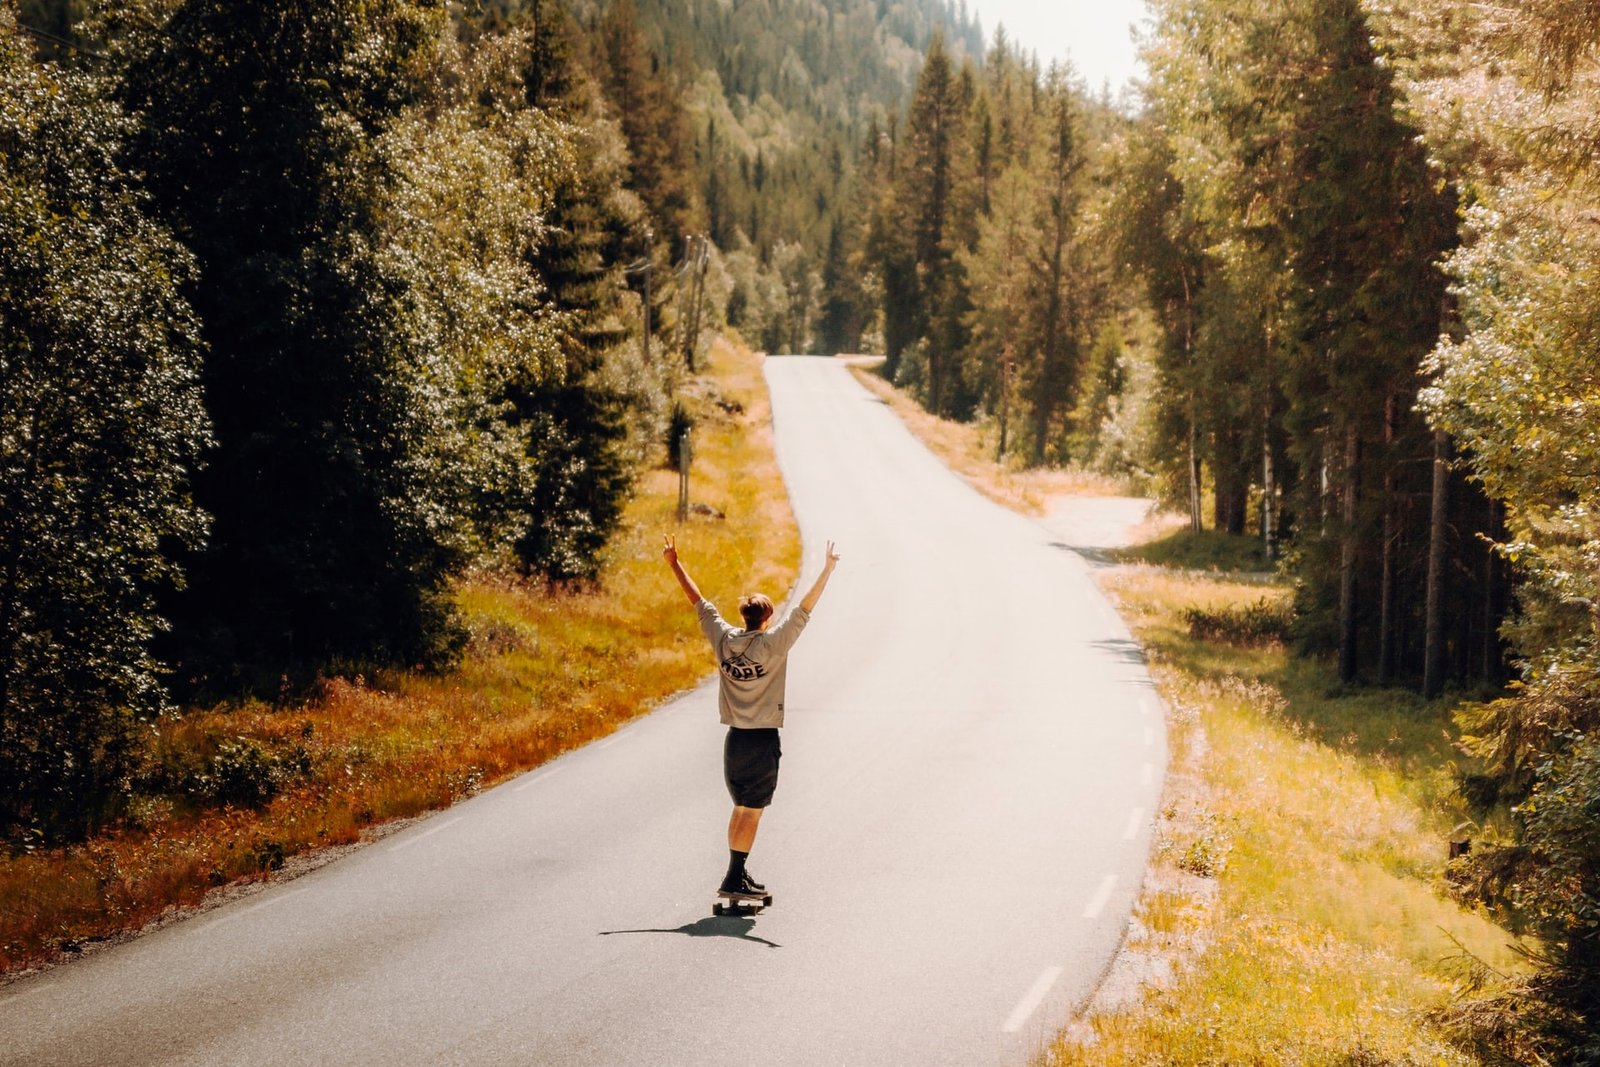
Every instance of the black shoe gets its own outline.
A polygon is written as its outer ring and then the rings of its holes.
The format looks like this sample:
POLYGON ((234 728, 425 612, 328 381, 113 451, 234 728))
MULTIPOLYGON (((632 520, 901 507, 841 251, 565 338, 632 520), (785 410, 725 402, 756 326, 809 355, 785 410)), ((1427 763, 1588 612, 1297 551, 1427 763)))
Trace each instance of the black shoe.
POLYGON ((733 880, 725 879, 718 890, 718 894, 739 900, 759 900, 764 894, 764 890, 753 888, 744 880, 733 880))
POLYGON ((745 872, 742 880, 742 887, 744 891, 754 893, 763 894, 767 891, 765 886, 757 882, 750 876, 748 872, 745 872))

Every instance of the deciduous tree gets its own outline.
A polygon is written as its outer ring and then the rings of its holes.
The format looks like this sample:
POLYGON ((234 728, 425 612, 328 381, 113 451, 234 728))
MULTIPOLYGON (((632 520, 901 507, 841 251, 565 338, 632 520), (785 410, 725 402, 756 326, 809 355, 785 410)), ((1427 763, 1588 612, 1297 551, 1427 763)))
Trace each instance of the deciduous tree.
POLYGON ((207 442, 207 420, 200 401, 198 323, 179 290, 194 277, 191 257, 147 215, 148 202, 117 157, 130 131, 127 118, 87 76, 32 60, 16 30, 15 7, 0 2, 0 837, 33 830, 51 837, 79 835, 118 809, 151 719, 169 706, 152 641, 165 626, 156 598, 183 578, 169 556, 172 546, 201 544, 206 522, 190 495, 190 477, 207 442))

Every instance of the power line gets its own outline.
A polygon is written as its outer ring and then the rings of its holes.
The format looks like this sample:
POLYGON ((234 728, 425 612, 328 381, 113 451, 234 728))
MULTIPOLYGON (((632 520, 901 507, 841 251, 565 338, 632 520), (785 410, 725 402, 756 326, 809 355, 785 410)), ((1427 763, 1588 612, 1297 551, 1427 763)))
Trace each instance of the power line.
POLYGON ((84 47, 69 39, 45 30, 19 23, 17 27, 20 32, 48 42, 62 46, 80 54, 103 61, 111 59, 108 54, 84 47))

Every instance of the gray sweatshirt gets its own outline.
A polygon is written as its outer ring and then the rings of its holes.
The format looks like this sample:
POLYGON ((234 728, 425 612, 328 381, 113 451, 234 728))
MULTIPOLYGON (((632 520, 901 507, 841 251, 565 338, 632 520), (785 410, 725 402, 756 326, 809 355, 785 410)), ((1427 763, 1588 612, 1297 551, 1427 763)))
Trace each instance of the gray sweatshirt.
POLYGON ((765 631, 748 631, 730 626, 710 602, 702 598, 696 606, 702 630, 711 644, 718 661, 721 674, 719 710, 722 724, 742 728, 782 727, 783 723, 787 654, 809 620, 809 614, 796 604, 778 624, 765 631))

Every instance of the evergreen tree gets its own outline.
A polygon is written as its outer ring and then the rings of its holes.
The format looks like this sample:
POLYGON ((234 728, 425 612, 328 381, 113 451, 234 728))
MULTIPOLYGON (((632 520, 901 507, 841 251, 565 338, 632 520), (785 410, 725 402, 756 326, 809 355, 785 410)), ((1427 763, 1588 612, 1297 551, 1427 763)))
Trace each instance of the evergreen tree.
POLYGON ((1021 325, 1026 313, 1024 277, 1032 244, 1036 191, 1034 179, 1023 167, 1009 167, 995 181, 989 198, 991 210, 983 217, 977 248, 958 253, 970 281, 974 304, 968 314, 971 343, 966 374, 998 422, 997 461, 1003 461, 1010 445, 1019 354, 1026 334, 1021 325))
MULTIPOLYGON (((1370 28, 1358 6, 1352 1, 1296 12, 1308 47, 1303 70, 1315 74, 1314 89, 1290 110, 1289 160, 1291 177, 1284 194, 1287 259, 1296 283, 1289 293, 1298 350, 1288 369, 1286 427, 1301 470, 1323 465, 1336 479, 1337 517, 1323 538, 1303 529, 1300 543, 1308 551, 1307 596, 1317 602, 1317 576, 1338 573, 1338 647, 1341 678, 1352 680, 1362 660, 1370 661, 1378 614, 1372 610, 1382 539, 1384 471, 1417 469, 1411 457, 1427 454, 1427 438, 1414 414, 1420 360, 1440 333, 1445 284, 1435 264, 1453 240, 1453 203, 1437 193, 1416 130, 1399 121, 1392 73, 1372 49, 1370 28), (1410 424, 1385 442, 1385 414, 1410 424), (1318 565, 1318 547, 1331 554, 1337 542, 1337 566, 1318 565)), ((1303 512, 1313 506, 1309 481, 1301 481, 1303 512)))
POLYGON ((1047 140, 1038 156, 1043 163, 1034 224, 1039 241, 1031 253, 1024 299, 1032 358, 1028 361, 1024 386, 1032 419, 1032 462, 1044 463, 1059 412, 1073 408, 1088 342, 1098 318, 1098 295, 1080 229, 1081 175, 1084 163, 1070 91, 1056 81, 1046 89, 1047 140))
POLYGON ((606 354, 626 340, 615 312, 626 284, 623 269, 626 251, 648 225, 640 203, 624 190, 628 154, 623 131, 604 113, 598 88, 575 61, 574 27, 555 0, 534 0, 536 35, 527 80, 528 102, 571 122, 572 166, 562 169, 546 214, 546 230, 530 262, 562 317, 562 372, 550 382, 525 382, 509 396, 519 418, 529 427, 531 451, 539 466, 530 522, 515 542, 516 555, 524 568, 555 580, 592 577, 598 572, 600 550, 617 527, 631 482, 630 424, 637 430, 652 424, 652 412, 640 410, 620 383, 604 375, 606 354))
POLYGON ((607 6, 600 25, 600 44, 605 92, 619 119, 630 153, 628 186, 643 199, 662 228, 660 235, 673 248, 678 238, 704 229, 705 212, 702 197, 695 185, 694 142, 680 94, 658 56, 647 49, 638 26, 633 0, 617 0, 607 6))
MULTIPOLYGON (((1390 68, 1374 51, 1365 17, 1355 4, 1290 4, 1269 8, 1226 0, 1195 0, 1164 5, 1153 58, 1155 93, 1183 153, 1170 152, 1188 214, 1198 223, 1207 281, 1203 296, 1190 302, 1194 317, 1184 402, 1192 445, 1191 503, 1198 521, 1198 462, 1204 457, 1216 480, 1219 525, 1239 528, 1247 485, 1253 480, 1269 501, 1285 483, 1301 565, 1297 624, 1306 650, 1338 651, 1341 674, 1349 681, 1368 663, 1387 679, 1419 665, 1427 535, 1407 501, 1430 493, 1423 473, 1432 444, 1414 410, 1419 360, 1443 326, 1444 282, 1433 264, 1453 238, 1452 204, 1429 169, 1415 130, 1400 119, 1390 68), (1261 481, 1249 477, 1251 452, 1262 454, 1261 481)), ((1456 593, 1489 601, 1491 590, 1462 587, 1456 593)), ((1465 629, 1450 640, 1458 649, 1473 638, 1465 629)), ((1470 562, 1470 544, 1454 551, 1470 562)))
POLYGON ((860 351, 862 337, 871 309, 866 305, 863 284, 858 268, 846 250, 843 224, 837 219, 830 228, 830 237, 820 281, 823 302, 818 325, 819 350, 831 353, 860 351))
POLYGON ((1113 186, 1117 191, 1109 204, 1118 260, 1124 269, 1138 279, 1157 325, 1158 339, 1154 355, 1159 400, 1153 455, 1182 458, 1164 465, 1165 473, 1183 490, 1192 532, 1202 529, 1199 375, 1197 350, 1201 321, 1201 301, 1210 265, 1205 254, 1205 229, 1196 212, 1195 198, 1186 194, 1172 141, 1175 121, 1169 118, 1165 98, 1157 97, 1123 146, 1113 170, 1113 186))
POLYGON ((961 272, 953 257, 957 242, 952 226, 956 204, 957 160, 968 105, 967 88, 946 51, 942 35, 934 35, 907 112, 902 143, 897 145, 889 185, 875 228, 874 255, 884 280, 884 316, 890 364, 885 372, 897 373, 899 358, 908 346, 921 339, 919 368, 924 403, 931 410, 944 412, 956 396, 953 378, 964 343, 965 292, 961 272))

